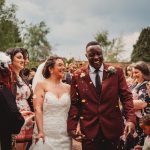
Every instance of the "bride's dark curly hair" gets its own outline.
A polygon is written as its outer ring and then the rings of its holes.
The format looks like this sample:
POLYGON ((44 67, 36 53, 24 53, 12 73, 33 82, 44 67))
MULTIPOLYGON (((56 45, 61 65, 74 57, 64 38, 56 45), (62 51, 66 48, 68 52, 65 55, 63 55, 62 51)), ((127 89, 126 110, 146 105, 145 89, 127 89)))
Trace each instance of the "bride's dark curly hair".
POLYGON ((48 78, 51 76, 51 71, 50 73, 49 68, 51 69, 55 67, 54 66, 56 62, 56 60, 60 59, 64 61, 62 57, 56 56, 50 56, 47 60, 42 71, 42 73, 43 77, 47 79, 48 78))

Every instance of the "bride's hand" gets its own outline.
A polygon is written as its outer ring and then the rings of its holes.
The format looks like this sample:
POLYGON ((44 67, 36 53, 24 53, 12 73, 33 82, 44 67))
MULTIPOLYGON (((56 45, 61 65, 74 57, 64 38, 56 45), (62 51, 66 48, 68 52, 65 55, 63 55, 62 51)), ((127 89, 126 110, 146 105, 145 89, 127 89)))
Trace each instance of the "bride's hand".
POLYGON ((78 135, 75 139, 76 141, 81 142, 82 142, 82 141, 85 137, 84 133, 83 135, 80 128, 80 123, 78 122, 76 130, 76 135, 78 135))
POLYGON ((45 140, 45 136, 44 133, 41 132, 39 133, 35 136, 35 143, 36 143, 40 140, 38 139, 42 139, 44 144, 45 140))
POLYGON ((81 134, 80 123, 78 122, 76 130, 76 134, 81 134))

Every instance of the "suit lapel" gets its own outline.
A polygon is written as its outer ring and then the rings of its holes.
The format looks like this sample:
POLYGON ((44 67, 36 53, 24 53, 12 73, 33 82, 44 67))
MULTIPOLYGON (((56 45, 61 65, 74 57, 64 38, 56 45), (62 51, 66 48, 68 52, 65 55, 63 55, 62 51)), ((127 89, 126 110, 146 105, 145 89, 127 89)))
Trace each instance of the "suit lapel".
POLYGON ((85 77, 84 77, 86 81, 87 82, 91 93, 95 95, 99 101, 100 98, 96 90, 96 88, 93 83, 90 77, 89 72, 89 65, 88 65, 82 70, 85 74, 85 77))
MULTIPOLYGON (((82 67, 82 72, 86 73, 85 74, 84 78, 88 85, 91 93, 92 93, 98 98, 96 99, 100 99, 100 98, 96 91, 96 88, 93 83, 90 77, 89 72, 89 65, 85 66, 83 69, 82 67)), ((103 76, 102 83, 102 87, 101 94, 102 96, 103 88, 103 84, 105 84, 105 80, 107 79, 108 73, 107 74, 108 65, 104 64, 103 76)))
POLYGON ((86 76, 85 75, 85 80, 86 80, 91 89, 95 90, 95 87, 90 77, 89 72, 89 66, 87 65, 84 71, 86 76))
POLYGON ((103 81, 107 78, 108 74, 107 72, 108 66, 109 65, 104 64, 103 77, 102 81, 103 81))

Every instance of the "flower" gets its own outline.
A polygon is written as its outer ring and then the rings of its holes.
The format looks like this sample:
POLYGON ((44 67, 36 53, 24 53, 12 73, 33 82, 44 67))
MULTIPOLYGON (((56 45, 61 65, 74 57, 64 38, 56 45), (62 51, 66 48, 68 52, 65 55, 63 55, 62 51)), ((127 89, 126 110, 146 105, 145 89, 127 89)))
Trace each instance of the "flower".
POLYGON ((82 72, 80 75, 81 78, 85 77, 85 73, 82 72))
POLYGON ((82 99, 82 103, 85 103, 87 101, 84 99, 82 99))
POLYGON ((116 71, 115 67, 111 66, 109 66, 107 70, 108 76, 112 75, 116 73, 116 71))

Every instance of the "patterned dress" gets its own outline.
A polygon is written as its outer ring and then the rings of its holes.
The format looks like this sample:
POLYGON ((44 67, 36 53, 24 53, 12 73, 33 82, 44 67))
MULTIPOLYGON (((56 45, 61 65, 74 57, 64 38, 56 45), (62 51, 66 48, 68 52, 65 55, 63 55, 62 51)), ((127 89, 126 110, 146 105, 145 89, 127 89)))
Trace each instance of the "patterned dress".
POLYGON ((137 135, 135 143, 137 146, 137 144, 139 145, 143 145, 144 143, 145 134, 144 134, 142 129, 141 129, 139 125, 140 121, 140 118, 142 118, 142 116, 146 114, 150 114, 150 97, 148 95, 146 86, 147 82, 148 81, 144 81, 144 82, 139 85, 140 84, 137 84, 133 85, 132 89, 131 90, 133 95, 133 99, 141 100, 147 102, 147 106, 142 110, 140 110, 136 111, 136 131, 137 135))
MULTIPOLYGON (((21 77, 18 77, 18 79, 20 86, 17 86, 16 100, 17 106, 20 112, 25 111, 31 111, 29 104, 27 100, 30 96, 31 95, 31 91, 28 85, 23 81, 21 77)), ((31 135, 33 132, 33 123, 28 123, 28 124, 23 126, 21 129, 20 133, 18 134, 16 138, 17 140, 17 142, 23 142, 30 141, 31 137, 31 135), (23 137, 22 135, 25 135, 26 133, 26 137, 24 140, 23 137)), ((25 120, 27 120, 25 119, 29 116, 24 116, 25 120)))
POLYGON ((16 100, 17 106, 20 112, 23 111, 31 111, 30 107, 27 100, 30 96, 31 92, 29 88, 22 79, 21 77, 18 77, 19 83, 21 86, 19 87, 17 86, 16 100))

